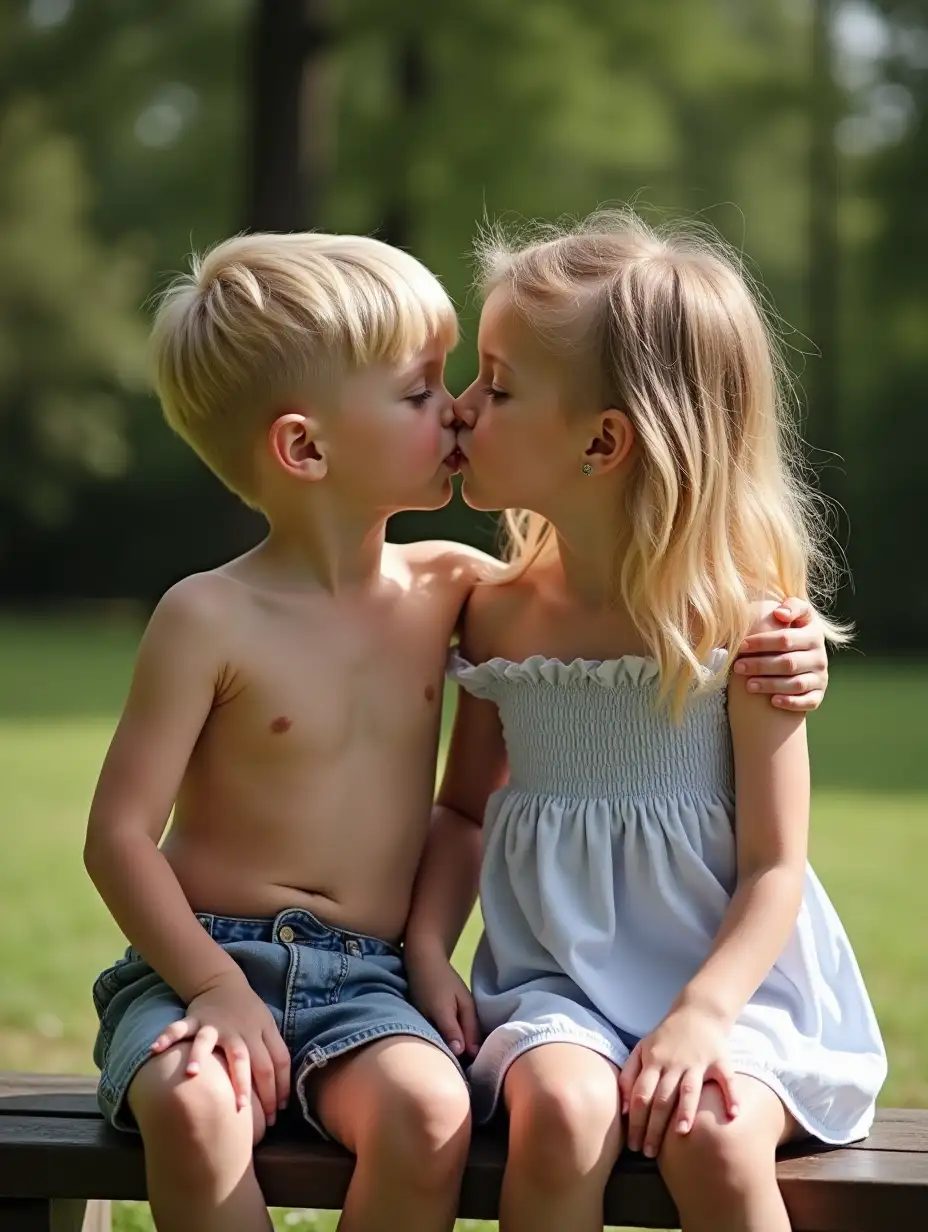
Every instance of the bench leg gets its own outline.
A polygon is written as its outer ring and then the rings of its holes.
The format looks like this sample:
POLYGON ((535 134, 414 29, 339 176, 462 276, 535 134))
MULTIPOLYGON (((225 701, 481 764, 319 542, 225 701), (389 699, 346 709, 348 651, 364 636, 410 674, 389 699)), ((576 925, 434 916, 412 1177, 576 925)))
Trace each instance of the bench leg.
POLYGON ((10 1199, 0 1198, 0 1232, 83 1232, 107 1232, 111 1231, 110 1202, 58 1199, 10 1199))

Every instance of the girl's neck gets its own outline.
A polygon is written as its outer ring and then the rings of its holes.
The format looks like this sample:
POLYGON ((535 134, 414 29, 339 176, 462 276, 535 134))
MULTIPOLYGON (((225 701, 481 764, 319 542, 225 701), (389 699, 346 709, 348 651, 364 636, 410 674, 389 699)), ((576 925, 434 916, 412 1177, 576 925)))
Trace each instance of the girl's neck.
POLYGON ((559 567, 566 596, 580 607, 592 609, 607 609, 615 607, 620 600, 619 579, 624 550, 624 546, 617 536, 614 520, 608 523, 588 524, 574 528, 555 527, 559 567))

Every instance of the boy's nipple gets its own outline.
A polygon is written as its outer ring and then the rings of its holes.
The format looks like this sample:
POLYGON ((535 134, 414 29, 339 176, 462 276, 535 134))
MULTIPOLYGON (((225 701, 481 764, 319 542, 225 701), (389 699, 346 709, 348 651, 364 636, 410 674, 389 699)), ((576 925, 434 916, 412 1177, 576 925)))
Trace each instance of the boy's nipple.
POLYGON ((292 727, 292 720, 284 714, 275 718, 270 725, 270 730, 276 734, 281 734, 286 732, 292 727))
POLYGON ((435 688, 430 684, 425 687, 424 694, 425 700, 428 702, 432 702, 435 697, 435 688))

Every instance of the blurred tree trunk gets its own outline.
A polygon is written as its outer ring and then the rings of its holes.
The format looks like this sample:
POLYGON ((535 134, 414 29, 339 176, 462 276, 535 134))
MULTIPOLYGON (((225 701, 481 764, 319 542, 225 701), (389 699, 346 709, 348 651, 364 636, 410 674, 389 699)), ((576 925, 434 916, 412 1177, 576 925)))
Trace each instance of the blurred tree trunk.
MULTIPOLYGON (((810 439, 817 452, 816 464, 823 462, 820 450, 830 455, 842 451, 839 364, 839 313, 838 158, 834 134, 839 116, 839 97, 833 74, 832 40, 833 0, 814 0, 811 39, 811 114, 808 282, 809 334, 819 353, 809 365, 810 439)), ((828 466, 825 489, 832 496, 841 497, 841 462, 828 466)))
POLYGON ((386 242, 398 247, 408 249, 413 241, 412 230, 413 203, 410 198, 411 177, 417 124, 428 99, 429 85, 425 52, 420 30, 411 28, 402 34, 398 42, 394 61, 397 102, 397 111, 394 123, 394 135, 397 146, 395 168, 387 183, 386 198, 378 234, 386 242))
POLYGON ((328 170, 333 114, 327 53, 331 42, 330 0, 256 0, 251 53, 251 135, 249 229, 257 231, 294 231, 318 225, 328 170))

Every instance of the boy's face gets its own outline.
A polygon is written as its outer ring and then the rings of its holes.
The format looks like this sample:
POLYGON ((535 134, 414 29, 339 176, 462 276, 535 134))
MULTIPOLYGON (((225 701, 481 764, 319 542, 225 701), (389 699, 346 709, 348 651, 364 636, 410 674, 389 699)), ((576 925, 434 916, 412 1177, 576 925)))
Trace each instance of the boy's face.
POLYGON ((453 400, 444 385, 445 348, 435 341, 401 364, 377 364, 342 381, 329 414, 323 417, 322 430, 329 472, 351 503, 386 514, 411 509, 436 509, 445 505, 452 496, 452 476, 457 468, 456 437, 453 427, 453 400))

